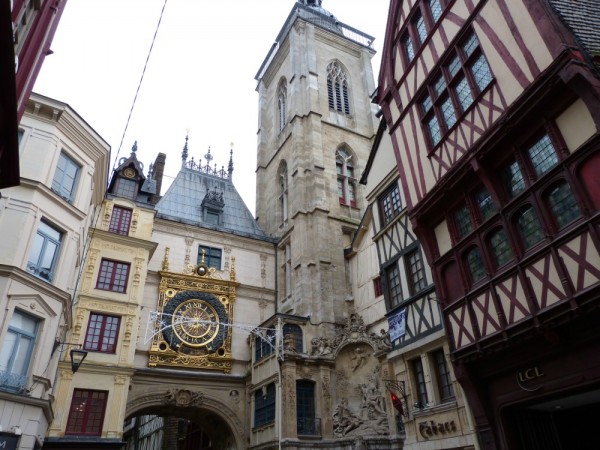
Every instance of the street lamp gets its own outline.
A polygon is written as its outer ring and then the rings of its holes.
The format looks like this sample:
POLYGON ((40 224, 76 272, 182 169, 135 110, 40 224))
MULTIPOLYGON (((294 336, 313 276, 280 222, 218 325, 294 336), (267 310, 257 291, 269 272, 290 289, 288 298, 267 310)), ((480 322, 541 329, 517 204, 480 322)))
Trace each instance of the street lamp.
POLYGON ((87 351, 79 349, 72 349, 70 352, 71 365, 72 369, 72 373, 76 373, 86 357, 88 353, 87 351))

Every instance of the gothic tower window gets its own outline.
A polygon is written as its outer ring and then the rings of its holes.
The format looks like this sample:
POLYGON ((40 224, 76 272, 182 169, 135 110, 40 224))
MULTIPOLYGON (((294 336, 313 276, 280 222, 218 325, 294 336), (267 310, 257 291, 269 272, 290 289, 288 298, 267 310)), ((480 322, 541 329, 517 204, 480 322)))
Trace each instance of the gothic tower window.
POLYGON ((279 84, 277 95, 278 124, 278 132, 280 133, 285 127, 287 123, 287 97, 286 80, 282 79, 279 84))
POLYGON ((350 111, 349 90, 347 76, 345 71, 339 62, 335 61, 329 64, 327 68, 327 83, 329 108, 349 115, 350 111))
POLYGON ((286 225, 288 220, 288 177, 287 164, 284 162, 282 162, 279 169, 279 205, 281 221, 280 222, 280 226, 282 227, 286 225))
POLYGON ((350 152, 346 148, 341 148, 336 151, 336 165, 337 179, 338 195, 340 204, 356 207, 356 182, 354 172, 353 158, 350 152))

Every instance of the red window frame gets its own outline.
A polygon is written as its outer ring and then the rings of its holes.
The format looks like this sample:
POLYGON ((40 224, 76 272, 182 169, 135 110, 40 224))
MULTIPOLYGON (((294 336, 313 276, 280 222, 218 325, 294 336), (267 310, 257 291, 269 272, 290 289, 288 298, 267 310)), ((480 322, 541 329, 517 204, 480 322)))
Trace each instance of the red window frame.
POLYGON ((107 353, 115 353, 120 324, 120 317, 91 313, 89 319, 88 326, 84 343, 84 350, 107 353))
POLYGON ((381 296, 384 294, 381 276, 379 276, 373 279, 374 294, 376 298, 381 296))
POLYGON ((109 232, 127 236, 129 233, 132 215, 132 210, 128 208, 124 208, 119 206, 114 206, 113 209, 109 226, 109 232))
POLYGON ((97 436, 101 435, 108 397, 108 391, 74 389, 65 432, 66 435, 74 435, 97 436))
POLYGON ((102 259, 96 287, 98 289, 122 293, 125 293, 127 287, 130 264, 128 263, 106 259, 102 259))

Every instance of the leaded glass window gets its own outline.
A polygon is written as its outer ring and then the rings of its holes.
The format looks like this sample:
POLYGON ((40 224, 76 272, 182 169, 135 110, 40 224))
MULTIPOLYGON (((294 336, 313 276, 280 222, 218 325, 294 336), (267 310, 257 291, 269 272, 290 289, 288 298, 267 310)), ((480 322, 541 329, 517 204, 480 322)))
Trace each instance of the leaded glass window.
POLYGON ((548 201, 559 228, 563 228, 564 227, 581 216, 581 212, 577 204, 570 187, 566 182, 564 182, 551 189, 551 190, 548 196, 548 201))
POLYGON ((544 238, 544 234, 537 215, 532 207, 529 207, 522 211, 517 217, 517 223, 523 244, 526 250, 530 248, 544 238))
POLYGON ((496 267, 499 267, 511 260, 512 260, 513 256, 512 252, 506 233, 503 228, 498 230, 491 235, 489 241, 491 250, 495 260, 496 267))
POLYGON ((523 174, 517 161, 513 161, 503 169, 503 175, 504 183, 510 198, 513 198, 523 191, 525 188, 525 182, 523 174))
POLYGON ((558 163, 558 157, 556 152, 548 135, 544 135, 543 137, 528 149, 528 154, 534 169, 538 177, 546 173, 547 172, 558 163))
POLYGON ((481 216, 484 221, 491 217, 496 211, 496 206, 492 198, 487 189, 483 188, 476 192, 474 197, 481 216))
POLYGON ((442 11, 442 7, 440 3, 440 0, 429 0, 429 8, 434 22, 437 22, 441 16, 442 11))
POLYGON ((469 210, 466 204, 464 204, 454 212, 454 219, 456 226, 458 238, 459 240, 471 232, 473 228, 472 222, 469 210))
POLYGON ((398 305, 402 302, 402 293, 400 273, 399 268, 397 263, 395 263, 386 270, 387 284, 387 288, 389 299, 390 308, 393 308, 398 305))
POLYGON ((405 255, 405 263, 407 275, 407 280, 411 296, 414 295, 424 289, 427 285, 424 267, 421 254, 418 248, 405 255))
POLYGON ((485 276, 485 270, 482 257, 479 248, 474 247, 470 250, 469 250, 466 256, 466 260, 471 282, 475 283, 481 279, 485 276))

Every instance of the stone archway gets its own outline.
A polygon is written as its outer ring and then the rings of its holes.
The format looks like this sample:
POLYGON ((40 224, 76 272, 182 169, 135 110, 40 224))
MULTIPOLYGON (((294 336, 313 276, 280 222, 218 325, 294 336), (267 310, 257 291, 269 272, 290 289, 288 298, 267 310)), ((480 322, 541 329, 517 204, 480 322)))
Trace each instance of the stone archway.
POLYGON ((246 448, 247 436, 241 420, 236 412, 221 401, 201 391, 195 391, 184 388, 157 389, 158 385, 132 393, 128 399, 125 416, 129 419, 137 416, 148 415, 155 415, 170 418, 184 419, 205 430, 210 436, 211 441, 217 443, 211 448, 227 450, 241 450, 246 448))

